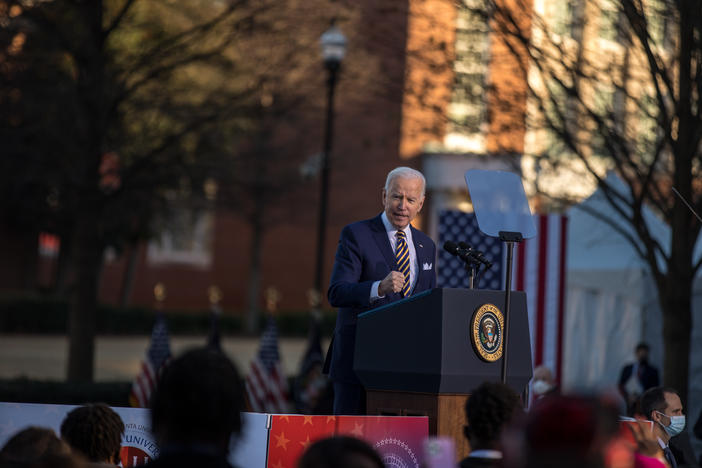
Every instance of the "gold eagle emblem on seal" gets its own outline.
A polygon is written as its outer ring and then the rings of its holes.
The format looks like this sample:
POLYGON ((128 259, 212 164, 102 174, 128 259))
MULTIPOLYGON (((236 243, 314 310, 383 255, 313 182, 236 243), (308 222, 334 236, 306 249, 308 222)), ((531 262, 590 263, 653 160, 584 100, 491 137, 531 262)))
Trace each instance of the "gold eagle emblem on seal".
POLYGON ((492 304, 487 303, 482 305, 473 315, 470 325, 471 333, 471 342, 478 356, 483 360, 489 362, 493 362, 501 358, 503 353, 503 342, 504 320, 503 314, 499 308, 492 304))

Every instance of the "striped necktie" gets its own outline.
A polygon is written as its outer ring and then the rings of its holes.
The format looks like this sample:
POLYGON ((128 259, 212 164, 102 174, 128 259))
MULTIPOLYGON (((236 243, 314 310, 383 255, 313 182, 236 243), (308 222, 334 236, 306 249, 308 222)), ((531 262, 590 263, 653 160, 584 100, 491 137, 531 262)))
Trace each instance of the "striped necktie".
POLYGON ((395 253, 398 269, 404 276, 404 283, 401 291, 403 297, 408 297, 410 290, 410 259, 408 246, 406 240, 406 235, 404 231, 398 230, 396 234, 397 240, 396 250, 395 253))

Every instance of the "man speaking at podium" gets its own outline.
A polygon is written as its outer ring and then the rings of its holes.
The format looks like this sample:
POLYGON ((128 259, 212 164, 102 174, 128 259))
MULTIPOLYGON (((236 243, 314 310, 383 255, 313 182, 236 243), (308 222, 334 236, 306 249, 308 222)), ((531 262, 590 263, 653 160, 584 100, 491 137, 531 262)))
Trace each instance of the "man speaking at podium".
POLYGON ((353 370, 354 352, 357 317, 360 313, 435 287, 436 283, 435 261, 436 251, 434 242, 426 235, 410 225, 421 209, 424 201, 426 184, 424 176, 419 171, 406 167, 397 167, 388 174, 382 193, 383 213, 373 218, 348 225, 341 232, 327 297, 331 305, 339 308, 333 340, 327 355, 329 374, 334 386, 334 414, 365 414, 365 391, 353 370))

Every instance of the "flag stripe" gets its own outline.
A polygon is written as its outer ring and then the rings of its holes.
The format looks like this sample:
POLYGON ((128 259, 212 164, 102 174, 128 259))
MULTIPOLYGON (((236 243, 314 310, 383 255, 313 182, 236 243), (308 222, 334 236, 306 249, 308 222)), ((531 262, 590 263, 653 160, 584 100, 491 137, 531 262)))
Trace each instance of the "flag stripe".
POLYGON ((548 237, 548 241, 546 246, 547 252, 547 267, 545 271, 546 293, 545 311, 544 348, 544 352, 542 364, 546 365, 555 372, 557 340, 557 317, 559 265, 560 227, 555 217, 544 217, 546 221, 548 237))
POLYGON ((156 387, 158 375, 163 366, 167 365, 171 355, 169 335, 165 320, 162 313, 158 313, 156 317, 152 331, 151 340, 145 356, 142 362, 139 373, 133 381, 129 399, 130 404, 136 404, 140 407, 148 407, 151 396, 156 387))
POLYGON ((541 216, 538 229, 539 237, 538 279, 536 321, 535 339, 536 343, 536 350, 534 358, 534 366, 538 366, 543 362, 544 336, 545 304, 546 299, 545 292, 545 284, 544 277, 547 261, 547 231, 545 227, 547 220, 541 216))
POLYGON ((565 261, 567 253, 567 239, 566 235, 568 226, 568 218, 564 216, 560 216, 560 223, 561 241, 559 246, 560 252, 559 273, 559 287, 558 310, 558 333, 555 372, 555 379, 557 383, 561 383, 562 368, 563 338, 565 302, 566 266, 565 261))
POLYGON ((278 348, 277 330, 274 319, 270 317, 261 338, 260 346, 257 356, 252 360, 250 370, 246 378, 246 390, 250 405, 254 412, 284 413, 289 411, 288 385, 280 363, 280 356, 278 348))

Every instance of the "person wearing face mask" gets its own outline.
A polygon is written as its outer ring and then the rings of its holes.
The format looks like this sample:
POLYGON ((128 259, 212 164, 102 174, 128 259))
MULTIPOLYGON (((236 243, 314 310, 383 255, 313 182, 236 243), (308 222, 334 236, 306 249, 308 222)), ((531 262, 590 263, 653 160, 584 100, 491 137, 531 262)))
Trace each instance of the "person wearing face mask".
POLYGON ((676 468, 684 466, 697 466, 693 459, 689 459, 689 454, 675 443, 675 438, 684 430, 686 421, 681 400, 676 390, 665 387, 655 387, 643 393, 640 402, 641 413, 648 419, 654 422, 653 431, 671 468, 676 468))
POLYGON ((619 390, 627 405, 627 412, 629 416, 633 415, 637 401, 642 394, 649 389, 660 385, 658 369, 649 363, 649 346, 642 342, 637 345, 635 351, 636 361, 623 367, 619 377, 618 386, 619 390))
POLYGON ((534 399, 538 399, 550 394, 557 394, 558 390, 554 381, 552 372, 546 365, 541 365, 534 368, 533 377, 531 388, 534 399))

